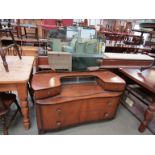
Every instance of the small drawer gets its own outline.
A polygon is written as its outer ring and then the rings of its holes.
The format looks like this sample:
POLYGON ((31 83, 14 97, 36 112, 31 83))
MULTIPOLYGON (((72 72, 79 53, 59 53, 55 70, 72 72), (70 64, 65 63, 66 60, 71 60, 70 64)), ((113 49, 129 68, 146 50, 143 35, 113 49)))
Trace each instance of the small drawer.
POLYGON ((54 88, 50 89, 48 89, 37 91, 35 91, 35 96, 34 94, 35 98, 36 99, 40 99, 48 97, 51 97, 59 94, 60 92, 60 88, 59 87, 57 88, 52 89, 54 88))

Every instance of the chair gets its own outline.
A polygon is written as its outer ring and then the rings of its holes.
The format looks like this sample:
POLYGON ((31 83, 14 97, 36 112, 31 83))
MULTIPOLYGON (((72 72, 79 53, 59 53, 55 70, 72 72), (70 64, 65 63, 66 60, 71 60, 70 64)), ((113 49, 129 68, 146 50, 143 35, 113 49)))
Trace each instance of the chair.
POLYGON ((45 71, 53 71, 54 73, 54 70, 52 70, 49 64, 48 60, 48 56, 39 56, 36 61, 36 72, 45 71))
POLYGON ((3 134, 6 135, 8 134, 8 129, 15 117, 18 111, 20 111, 21 114, 21 111, 20 106, 19 106, 17 101, 16 99, 16 95, 11 93, 0 92, 0 120, 2 121, 3 129, 3 134), (10 107, 14 102, 17 107, 17 109, 13 115, 8 123, 8 126, 6 123, 6 116, 9 111, 10 107))

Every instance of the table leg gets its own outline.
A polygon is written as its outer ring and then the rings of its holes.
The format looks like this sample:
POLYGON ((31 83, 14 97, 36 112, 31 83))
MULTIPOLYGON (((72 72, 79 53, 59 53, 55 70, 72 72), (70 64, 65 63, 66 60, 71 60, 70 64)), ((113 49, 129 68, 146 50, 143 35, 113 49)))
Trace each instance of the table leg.
POLYGON ((23 124, 25 128, 25 129, 29 129, 30 127, 29 111, 28 102, 27 100, 28 96, 27 83, 21 83, 23 84, 18 84, 17 87, 18 94, 20 102, 21 109, 23 117, 23 124))
POLYGON ((144 121, 140 124, 139 129, 140 132, 144 132, 146 127, 147 127, 148 123, 153 119, 153 114, 155 111, 155 97, 153 97, 153 100, 151 105, 149 106, 144 115, 144 121))

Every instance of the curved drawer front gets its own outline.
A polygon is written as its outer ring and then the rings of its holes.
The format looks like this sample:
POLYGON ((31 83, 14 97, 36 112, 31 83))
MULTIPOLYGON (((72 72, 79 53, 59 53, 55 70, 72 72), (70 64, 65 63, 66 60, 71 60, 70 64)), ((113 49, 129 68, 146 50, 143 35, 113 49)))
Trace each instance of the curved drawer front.
POLYGON ((53 89, 53 88, 46 89, 35 91, 34 96, 36 100, 39 99, 41 99, 53 96, 58 95, 60 93, 61 89, 60 87, 56 87, 56 88, 53 89))
POLYGON ((36 104, 37 112, 37 116, 38 128, 44 130, 60 129, 61 128, 79 124, 88 122, 104 120, 105 119, 109 119, 114 117, 117 109, 118 103, 119 105, 120 96, 116 97, 104 98, 103 97, 91 99, 85 99, 76 101, 72 101, 64 103, 59 104, 43 105, 36 104))

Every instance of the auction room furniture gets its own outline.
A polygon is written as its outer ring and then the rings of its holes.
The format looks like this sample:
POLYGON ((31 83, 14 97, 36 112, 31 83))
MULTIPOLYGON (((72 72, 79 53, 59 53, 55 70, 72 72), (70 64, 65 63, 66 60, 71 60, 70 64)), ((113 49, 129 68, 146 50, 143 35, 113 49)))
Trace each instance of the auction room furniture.
POLYGON ((112 67, 121 66, 119 67, 128 66, 146 66, 151 64, 151 62, 152 64, 154 59, 151 57, 147 55, 143 54, 122 54, 116 53, 118 54, 114 53, 104 53, 104 55, 103 60, 101 64, 104 66, 109 65, 109 66, 111 65, 112 67))
POLYGON ((51 69, 56 70, 65 70, 72 71, 72 54, 68 52, 63 52, 51 51, 53 52, 48 52, 48 61, 51 68, 51 69))
POLYGON ((57 73, 39 73, 34 75, 32 81, 32 87, 34 91, 34 95, 35 99, 37 120, 38 130, 39 133, 43 133, 44 131, 60 129, 75 125, 76 125, 88 122, 99 121, 114 118, 119 104, 120 103, 120 99, 125 88, 125 81, 118 76, 111 72, 107 71, 101 71, 103 72, 97 71, 99 72, 79 72, 57 73))
MULTIPOLYGON (((139 131, 142 132, 144 132, 145 129, 148 125, 150 121, 152 121, 155 110, 155 68, 153 67, 149 69, 147 69, 141 72, 140 69, 119 69, 119 70, 125 77, 131 81, 132 81, 132 83, 136 84, 141 87, 144 91, 145 92, 149 92, 151 99, 150 103, 148 104, 144 115, 144 119, 141 123, 139 127, 139 131)), ((144 103, 145 103, 146 99, 146 97, 142 97, 142 98, 137 96, 136 93, 132 93, 135 97, 139 99, 144 103)))
MULTIPOLYGON (((32 56, 37 57, 38 55, 38 49, 39 51, 38 47, 28 46, 18 46, 20 53, 22 56, 32 56)), ((18 55, 14 48, 13 47, 11 48, 6 51, 6 55, 18 56, 16 55, 18 55)))
POLYGON ((28 46, 21 46, 21 47, 23 54, 21 55, 26 56, 32 56, 37 57, 38 55, 38 51, 39 51, 38 47, 28 46))
POLYGON ((43 19, 42 24, 40 25, 42 28, 43 34, 43 38, 47 38, 47 35, 50 30, 53 29, 57 28, 56 21, 56 19, 43 19))
POLYGON ((10 48, 14 47, 14 49, 21 60, 21 55, 19 49, 19 48, 15 39, 14 38, 14 37, 11 26, 10 25, 10 19, 9 22, 6 23, 7 28, 3 28, 3 27, 2 25, 0 20, 0 55, 2 59, 4 67, 7 73, 8 71, 9 73, 8 63, 7 65, 6 56, 7 50, 11 49, 10 48), (7 34, 9 34, 11 38, 13 44, 8 45, 7 47, 3 47, 3 45, 1 41, 1 37, 5 34, 9 35, 7 34))
POLYGON ((38 32, 38 27, 36 25, 30 24, 13 24, 12 26, 16 27, 17 31, 17 37, 20 37, 22 39, 24 37, 29 38, 33 38, 38 40, 39 39, 38 32))
POLYGON ((7 56, 7 60, 9 68, 9 72, 6 72, 2 64, 2 60, 0 58, 0 75, 4 75, 2 76, 0 76, 0 91, 17 91, 20 102, 21 109, 23 117, 23 124, 26 129, 27 129, 30 127, 29 110, 27 98, 28 98, 28 84, 31 72, 32 72, 32 68, 34 60, 34 57, 30 56, 22 56, 22 57, 21 61, 17 56, 7 56))
POLYGON ((110 45, 106 45, 106 50, 104 51, 108 52, 121 53, 145 53, 146 54, 151 52, 151 48, 149 47, 138 46, 132 45, 115 45, 117 46, 110 45))
POLYGON ((46 56, 39 56, 36 61, 36 71, 39 72, 37 71, 47 70, 51 70, 51 69, 48 62, 48 57, 46 56))
POLYGON ((154 63, 154 59, 151 57, 147 55, 143 54, 129 54, 123 53, 125 54, 113 53, 104 53, 102 59, 98 59, 98 65, 94 66, 87 67, 87 70, 92 71, 98 70, 102 70, 107 69, 113 72, 118 74, 118 69, 121 68, 136 68, 147 67, 153 64, 154 63))
POLYGON ((24 36, 27 38, 32 38, 30 37, 37 39, 38 40, 39 39, 38 32, 38 27, 36 25, 30 24, 20 24, 20 27, 24 29, 24 36), (33 31, 34 29, 34 33, 33 31))
POLYGON ((11 93, 0 92, 0 119, 2 123, 3 127, 3 134, 6 135, 8 134, 8 129, 15 117, 18 111, 20 111, 20 106, 19 106, 17 101, 16 99, 16 95, 11 93), (14 113, 12 117, 10 118, 9 123, 6 123, 6 116, 10 109, 10 107, 14 102, 15 104, 17 108, 17 109, 14 113))

